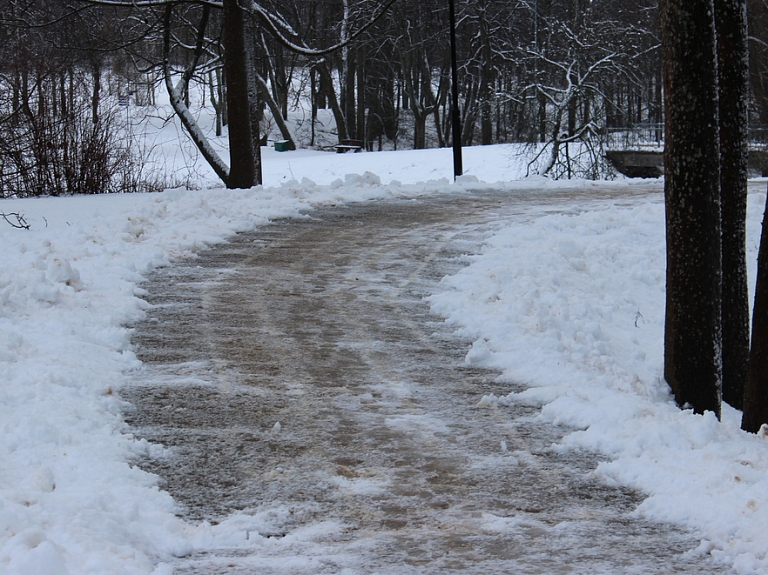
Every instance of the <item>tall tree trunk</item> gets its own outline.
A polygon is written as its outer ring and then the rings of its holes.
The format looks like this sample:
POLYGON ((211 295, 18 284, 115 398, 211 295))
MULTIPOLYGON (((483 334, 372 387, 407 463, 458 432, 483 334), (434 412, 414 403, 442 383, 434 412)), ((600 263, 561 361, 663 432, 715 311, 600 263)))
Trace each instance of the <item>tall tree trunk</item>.
POLYGON ((715 0, 715 13, 717 36, 719 85, 720 179, 722 239, 722 274, 723 400, 738 409, 742 409, 749 354, 749 313, 746 252, 746 232, 748 157, 748 119, 747 98, 749 91, 749 75, 746 0, 715 0))
POLYGON ((55 75, 51 79, 50 83, 51 89, 51 100, 52 114, 54 118, 59 116, 58 102, 57 87, 57 79, 55 75))
POLYGON ((420 109, 414 109, 414 142, 413 149, 426 149, 426 125, 427 115, 420 109))
POLYGON ((338 138, 340 143, 344 140, 348 139, 347 123, 338 101, 334 87, 332 78, 327 61, 323 60, 316 65, 316 69, 320 75, 322 87, 328 103, 334 115, 337 127, 338 138))
POLYGON ((493 49, 491 45, 491 37, 487 27, 485 7, 482 7, 479 21, 479 30, 481 46, 481 60, 480 81, 481 85, 480 89, 481 145, 489 145, 493 143, 493 106, 495 98, 493 59, 493 49))
POLYGON ((101 90, 101 65, 99 61, 94 61, 92 69, 92 80, 93 80, 91 104, 92 110, 92 122, 94 125, 99 123, 99 109, 101 90))
MULTIPOLYGON (((346 130, 350 138, 358 138, 356 123, 355 90, 355 54, 353 49, 347 44, 341 50, 340 86, 341 106, 346 124, 346 130)), ((346 43, 349 38, 350 0, 343 0, 343 18, 341 24, 341 40, 346 43)))
POLYGON ((546 126, 547 102, 546 97, 543 92, 539 91, 537 96, 538 104, 538 124, 539 142, 544 144, 547 140, 546 126))
POLYGON ((251 133, 251 139, 253 166, 253 181, 255 185, 261 185, 262 181, 261 140, 260 133, 260 122, 262 114, 261 92, 257 77, 257 60, 255 42, 256 33, 252 20, 244 15, 244 42, 246 61, 249 118, 251 133))
POLYGON ((227 187, 232 189, 249 188, 259 183, 254 168, 254 155, 250 117, 247 62, 244 37, 244 14, 236 0, 223 0, 223 29, 225 44, 225 67, 227 83, 227 103, 229 118, 229 134, 230 170, 227 187))
MULTIPOLYGON (((282 116, 279 104, 274 99, 269 91, 269 87, 266 81, 258 72, 254 71, 254 79, 260 91, 260 94, 270 109, 274 120, 281 133, 281 137, 285 140, 289 142, 289 149, 296 149, 295 141, 285 121, 282 116)), ((316 116, 316 112, 312 111, 316 116)))
POLYGON ((695 412, 714 411, 719 417, 722 376, 721 335, 721 236, 720 223, 717 64, 713 0, 660 0, 660 11, 666 121, 665 172, 666 231, 667 243, 667 283, 664 373, 679 406, 691 406, 695 412))
MULTIPOLYGON (((662 70, 660 65, 658 67, 655 90, 655 108, 656 110, 654 122, 661 125, 663 121, 663 88, 662 90, 663 83, 662 70)), ((656 139, 657 143, 661 142, 663 134, 660 128, 656 132, 656 139)))
POLYGON ((369 139, 366 128, 366 81, 364 65, 365 57, 362 46, 357 49, 356 60, 356 73, 357 81, 356 85, 357 91, 357 112, 356 124, 358 139, 363 140, 367 148, 367 144, 369 139))
POLYGON ((310 85, 311 107, 311 132, 310 147, 314 147, 315 143, 315 131, 318 112, 318 106, 317 73, 314 67, 310 69, 310 85))
POLYGON ((349 136, 354 138, 359 139, 360 135, 356 122, 357 119, 355 93, 356 79, 356 55, 353 50, 349 50, 347 61, 345 63, 345 68, 341 87, 343 95, 343 110, 349 136))
POLYGON ((216 76, 212 70, 208 76, 209 80, 210 100, 215 112, 215 133, 218 138, 222 135, 222 103, 220 85, 220 73, 217 69, 216 76))
POLYGON ((758 258, 758 266, 752 324, 752 337, 747 380, 744 399, 743 414, 741 428, 747 431, 757 432, 763 423, 768 423, 768 196, 762 226, 762 233, 758 258))

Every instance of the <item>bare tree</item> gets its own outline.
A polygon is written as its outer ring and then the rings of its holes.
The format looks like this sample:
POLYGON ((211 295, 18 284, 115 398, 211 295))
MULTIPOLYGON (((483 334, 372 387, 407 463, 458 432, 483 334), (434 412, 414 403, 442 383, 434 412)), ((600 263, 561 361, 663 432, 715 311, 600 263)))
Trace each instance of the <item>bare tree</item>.
POLYGON ((54 2, 5 0, 0 11, 0 35, 2 39, 0 63, 0 196, 56 195, 75 193, 96 193, 140 190, 143 185, 137 174, 141 169, 128 140, 121 132, 117 100, 103 98, 102 78, 112 56, 108 44, 93 39, 93 28, 100 28, 116 36, 122 33, 108 15, 86 10, 72 15, 66 6, 54 2))
POLYGON ((81 0, 89 4, 138 10, 163 8, 162 20, 164 53, 163 64, 168 89, 174 109, 204 157, 228 187, 250 187, 261 183, 261 163, 257 124, 252 121, 260 109, 260 103, 256 101, 260 92, 258 80, 252 70, 257 60, 252 38, 245 39, 246 15, 250 14, 258 25, 285 47, 306 57, 320 57, 338 50, 354 40, 381 17, 395 0, 388 0, 375 8, 346 40, 321 49, 309 47, 277 7, 250 0, 240 2, 236 0, 193 0, 183 5, 197 5, 204 9, 219 8, 223 11, 222 25, 224 40, 224 64, 227 88, 226 92, 230 147, 231 166, 227 167, 210 144, 184 102, 184 94, 189 80, 196 72, 205 42, 205 27, 207 19, 201 21, 196 33, 197 38, 190 63, 183 72, 176 85, 171 78, 173 73, 170 55, 173 21, 171 17, 177 3, 173 0, 81 0))
MULTIPOLYGON (((323 0, 78 0, 62 3, 45 0, 0 0, 57 7, 61 13, 97 15, 102 19, 91 28, 91 38, 107 44, 112 53, 128 54, 142 74, 162 71, 175 110, 196 146, 224 182, 231 178, 230 170, 254 174, 235 185, 259 181, 261 135, 257 119, 270 112, 282 138, 297 145, 286 115, 299 77, 308 79, 304 85, 310 87, 314 120, 318 106, 332 109, 339 141, 352 137, 369 142, 387 136, 395 147, 403 129, 413 130, 412 146, 447 145, 452 102, 448 95, 447 6, 439 0, 401 0, 388 17, 377 20, 394 0, 323 0), (194 122, 195 112, 190 109, 190 87, 196 83, 203 84, 216 113, 216 134, 228 126, 230 137, 244 144, 230 144, 233 166, 226 166, 194 122), (227 68, 235 64, 227 53, 227 43, 236 40, 242 23, 244 68, 238 63, 248 95, 248 135, 240 111, 229 109, 228 98, 241 102, 227 86, 238 81, 227 68), (203 8, 210 13, 201 30, 203 8), (247 153, 246 141, 251 141, 252 154, 247 153)), ((511 2, 459 0, 458 29, 463 144, 542 140, 546 145, 543 170, 554 178, 568 175, 598 177, 606 126, 622 126, 659 119, 660 89, 653 0, 522 0, 511 2), (574 147, 588 152, 576 157, 574 147)), ((116 62, 98 50, 86 50, 90 69, 110 70, 116 62)), ((96 73, 90 83, 97 113, 101 94, 96 73)))
POLYGON ((639 64, 658 46, 656 39, 642 19, 644 5, 640 4, 631 11, 624 4, 619 11, 608 3, 592 2, 584 5, 577 0, 569 3, 570 10, 556 9, 550 4, 548 14, 535 13, 538 6, 530 2, 524 4, 536 17, 536 40, 522 50, 529 80, 523 90, 529 100, 538 102, 541 141, 546 144, 540 151, 540 155, 549 154, 538 171, 544 175, 551 174, 557 167, 557 175, 599 177, 598 167, 603 157, 602 140, 612 100, 610 96, 617 85, 643 85, 639 64), (581 165, 574 164, 568 149, 569 144, 579 144, 589 159, 581 165), (633 19, 621 11, 633 13, 633 19))
MULTIPOLYGON (((426 22, 433 17, 424 13, 421 6, 399 5, 396 11, 399 30, 397 46, 400 57, 400 67, 403 78, 403 95, 414 121, 413 144, 414 149, 426 148, 426 129, 427 121, 437 110, 443 94, 436 95, 433 88, 435 65, 429 60, 434 51, 429 49, 430 35, 436 31, 426 22)), ((440 83, 440 89, 445 93, 445 82, 440 83)))

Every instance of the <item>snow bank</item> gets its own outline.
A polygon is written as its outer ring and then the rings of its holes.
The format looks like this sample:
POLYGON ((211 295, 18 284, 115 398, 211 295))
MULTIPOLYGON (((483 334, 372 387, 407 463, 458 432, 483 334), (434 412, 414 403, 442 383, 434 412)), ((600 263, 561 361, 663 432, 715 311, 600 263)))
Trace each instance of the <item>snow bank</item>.
MULTIPOLYGON (((462 336, 474 341, 465 361, 503 370, 502 380, 527 384, 527 390, 501 397, 484 397, 480 405, 525 403, 542 407, 540 418, 555 424, 575 428, 556 449, 582 448, 602 452, 612 461, 600 464, 595 473, 608 482, 637 487, 650 495, 635 513, 654 519, 687 525, 702 536, 702 545, 690 553, 708 553, 741 573, 768 573, 768 441, 740 431, 740 413, 725 405, 722 424, 711 414, 700 416, 676 408, 663 378, 663 341, 665 273, 664 208, 660 197, 658 201, 612 206, 577 214, 543 215, 532 222, 511 223, 491 239, 469 267, 442 282, 446 291, 431 297, 432 312, 446 316, 462 336)), ((765 193, 750 195, 748 246, 753 279, 765 193)))
MULTIPOLYGON (((273 187, 244 190, 167 191, 161 194, 0 201, 0 212, 22 212, 32 227, 28 232, 0 224, 4 260, 0 279, 0 574, 171 574, 166 559, 223 546, 275 546, 283 544, 263 537, 275 517, 237 515, 216 526, 187 524, 176 518, 174 501, 157 487, 156 478, 131 465, 139 455, 162 456, 162 448, 131 437, 120 415, 122 406, 117 392, 139 363, 131 351, 129 326, 147 312, 138 284, 148 271, 279 217, 298 217, 315 206, 378 198, 405 197, 491 187, 471 176, 449 185, 450 150, 348 155, 294 152, 268 158, 273 187), (436 170, 446 171, 442 179, 419 184, 436 170), (382 174, 341 175, 371 168, 382 174)), ((484 398, 481 404, 528 403, 542 407, 542 419, 575 428, 556 449, 585 448, 599 450, 610 458, 595 471, 606 481, 639 487, 651 495, 636 513, 689 526, 701 533, 702 545, 691 553, 709 553, 742 573, 768 573, 768 442, 738 431, 738 414, 727 409, 722 423, 676 409, 661 379, 664 269, 663 208, 660 202, 635 201, 573 214, 552 214, 553 205, 505 227, 461 273, 444 281, 444 292, 432 297, 432 306, 473 342, 465 361, 500 368, 505 378, 530 385, 521 393, 484 398)), ((501 146, 475 149, 480 156, 467 155, 469 171, 490 180, 519 178, 520 166, 511 151, 501 146)), ((754 261, 764 194, 752 194, 750 206, 750 261, 754 261)), ((553 189, 594 184, 553 182, 537 179, 493 186, 553 189)), ((314 533, 295 533, 291 536, 311 544, 314 533)), ((338 527, 322 524, 318 532, 338 527)))
POLYGON ((289 181, 277 187, 246 190, 169 191, 159 194, 11 200, 0 201, 0 212, 21 212, 32 226, 30 230, 13 229, 0 220, 0 238, 4 260, 0 273, 0 501, 0 572, 9 575, 139 574, 152 573, 158 560, 229 541, 233 544, 254 544, 236 524, 190 526, 175 518, 172 498, 158 489, 156 478, 130 464, 139 455, 161 455, 162 448, 132 438, 120 415, 122 405, 116 393, 139 363, 131 350, 129 325, 143 317, 146 309, 138 284, 149 270, 224 240, 228 235, 266 224, 271 218, 296 216, 315 206, 365 199, 463 191, 463 187, 439 181, 414 186, 382 185, 377 175, 349 175, 323 187, 310 181, 289 181))

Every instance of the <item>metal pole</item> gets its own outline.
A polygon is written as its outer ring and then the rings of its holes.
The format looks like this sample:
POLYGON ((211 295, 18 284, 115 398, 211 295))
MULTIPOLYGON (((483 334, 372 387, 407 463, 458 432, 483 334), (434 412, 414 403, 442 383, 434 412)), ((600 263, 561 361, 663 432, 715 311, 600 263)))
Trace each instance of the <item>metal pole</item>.
POLYGON ((461 141, 461 121, 459 107, 458 74, 457 69, 456 37, 456 33, 454 0, 449 0, 450 20, 451 65, 452 69, 452 117, 453 151, 454 179, 463 174, 461 141))

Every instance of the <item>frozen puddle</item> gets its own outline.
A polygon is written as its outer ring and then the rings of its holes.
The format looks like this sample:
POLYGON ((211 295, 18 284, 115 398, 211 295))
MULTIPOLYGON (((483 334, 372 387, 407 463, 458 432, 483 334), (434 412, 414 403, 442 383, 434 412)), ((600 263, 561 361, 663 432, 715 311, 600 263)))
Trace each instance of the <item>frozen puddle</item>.
MULTIPOLYGON (((154 274, 144 286, 154 307, 149 319, 136 327, 134 342, 147 369, 122 394, 134 407, 125 414, 139 436, 168 447, 167 456, 142 462, 142 466, 159 475, 188 521, 210 521, 232 536, 216 549, 179 558, 172 564, 176 573, 344 574, 475 573, 554 574, 725 573, 692 551, 699 543, 694 534, 632 517, 643 494, 604 485, 590 476, 598 457, 582 452, 557 453, 551 448, 567 431, 535 420, 536 410, 529 407, 477 407, 480 397, 520 390, 494 381, 495 374, 463 363, 471 342, 458 339, 440 319, 430 315, 423 297, 436 291, 440 278, 462 267, 462 254, 475 252, 501 219, 525 218, 542 209, 523 193, 486 193, 411 201, 375 202, 312 212, 308 219, 282 221, 154 274)), ((549 209, 568 209, 568 196, 551 195, 549 209)))

